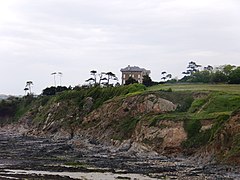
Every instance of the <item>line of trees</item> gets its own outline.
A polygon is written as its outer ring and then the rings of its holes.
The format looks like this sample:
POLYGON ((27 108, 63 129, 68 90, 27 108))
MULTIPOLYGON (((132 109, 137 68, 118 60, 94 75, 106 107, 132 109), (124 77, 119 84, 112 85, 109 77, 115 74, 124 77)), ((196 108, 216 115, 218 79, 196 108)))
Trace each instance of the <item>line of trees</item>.
POLYGON ((49 95, 47 96, 51 95, 55 95, 57 93, 62 92, 67 90, 71 90, 73 88, 64 86, 60 86, 54 87, 56 86, 50 86, 52 87, 48 87, 44 89, 43 88, 42 95, 49 95))
MULTIPOLYGON (((222 65, 214 68, 214 67, 208 64, 205 68, 193 61, 190 61, 187 66, 186 71, 182 72, 184 75, 184 77, 180 79, 172 79, 172 74, 170 74, 165 71, 161 71, 161 81, 159 82, 152 81, 151 77, 148 75, 143 76, 143 85, 147 86, 147 87, 167 82, 172 83, 178 82, 201 83, 223 83, 236 84, 240 84, 240 66, 236 66, 228 64, 229 65, 222 65)), ((113 81, 119 81, 114 73, 110 72, 103 72, 99 73, 95 70, 90 71, 90 72, 90 78, 85 81, 89 83, 88 85, 83 85, 82 88, 88 88, 93 86, 97 86, 101 85, 106 87, 113 86, 113 81)), ((56 93, 77 88, 77 86, 74 88, 62 86, 55 86, 49 87, 43 90, 43 95, 55 95, 56 93)), ((31 81, 27 81, 25 88, 25 94, 31 94, 31 87, 34 83, 31 81)), ((126 85, 137 83, 139 82, 132 77, 129 77, 125 84, 126 85)), ((118 82, 116 82, 116 86, 120 85, 118 82)), ((55 77, 54 80, 55 83, 55 77)), ((54 75, 56 74, 51 74, 54 75)))
MULTIPOLYGON (((228 64, 229 65, 223 65, 216 67, 209 65, 202 67, 203 66, 193 61, 190 61, 187 66, 186 71, 185 71, 181 73, 185 76, 183 78, 179 79, 172 79, 172 74, 165 72, 167 71, 162 71, 161 74, 161 81, 159 82, 155 82, 147 75, 143 77, 143 84, 148 87, 148 86, 152 86, 157 84, 168 83, 184 82, 193 83, 223 83, 236 84, 240 84, 240 66, 236 66, 228 64)), ((126 80, 126 84, 129 84, 138 83, 134 78, 130 77, 128 78, 130 79, 126 80)))
POLYGON ((97 73, 97 71, 95 70, 94 70, 90 71, 90 73, 91 77, 85 81, 88 82, 90 86, 93 85, 95 86, 98 85, 111 86, 110 81, 118 81, 118 79, 114 73, 110 72, 104 73, 106 72, 97 73))
POLYGON ((178 81, 183 82, 190 82, 209 83, 223 83, 236 84, 240 84, 240 67, 239 67, 232 65, 222 65, 215 68, 212 67, 214 66, 209 65, 205 67, 204 66, 201 71, 200 69, 202 66, 197 64, 197 63, 192 61, 188 63, 187 70, 182 74, 186 75, 181 79, 178 81))

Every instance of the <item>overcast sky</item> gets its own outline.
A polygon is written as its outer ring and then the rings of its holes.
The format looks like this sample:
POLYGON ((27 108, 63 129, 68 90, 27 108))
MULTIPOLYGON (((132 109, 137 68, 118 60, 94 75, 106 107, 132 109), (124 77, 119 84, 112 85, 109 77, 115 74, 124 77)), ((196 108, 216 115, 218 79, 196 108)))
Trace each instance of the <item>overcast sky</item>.
POLYGON ((100 72, 112 71, 120 78, 120 69, 130 65, 134 65, 151 70, 151 76, 153 80, 160 81, 162 71, 166 71, 176 77, 182 77, 181 73, 186 70, 188 62, 192 60, 204 66, 230 64, 239 65, 240 53, 240 0, 235 0, 0 0, 0 94, 13 94, 18 95, 23 94, 26 81, 31 80, 34 84, 34 93, 39 94, 45 87, 53 85, 53 79, 52 72, 63 72, 62 85, 73 86, 84 83, 89 77, 89 71, 94 70, 100 72))

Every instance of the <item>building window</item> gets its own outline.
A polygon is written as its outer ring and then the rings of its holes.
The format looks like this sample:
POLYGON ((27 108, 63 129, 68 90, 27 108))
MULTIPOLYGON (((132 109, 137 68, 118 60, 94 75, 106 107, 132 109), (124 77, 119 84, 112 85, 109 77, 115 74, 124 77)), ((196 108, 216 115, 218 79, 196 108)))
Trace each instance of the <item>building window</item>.
POLYGON ((127 77, 125 76, 127 75, 123 74, 123 78, 127 77))
POLYGON ((134 74, 132 76, 134 79, 134 74))
POLYGON ((139 80, 140 78, 140 73, 138 76, 139 80))

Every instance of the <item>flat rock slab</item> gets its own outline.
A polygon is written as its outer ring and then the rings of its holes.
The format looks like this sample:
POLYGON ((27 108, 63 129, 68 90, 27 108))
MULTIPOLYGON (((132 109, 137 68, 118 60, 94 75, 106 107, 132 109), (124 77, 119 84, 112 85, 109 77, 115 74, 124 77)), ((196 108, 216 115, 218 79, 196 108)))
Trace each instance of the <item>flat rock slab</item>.
POLYGON ((156 155, 150 156, 140 156, 134 153, 128 154, 128 152, 112 152, 110 148, 99 144, 90 144, 88 148, 82 149, 77 149, 71 144, 69 140, 52 140, 47 138, 31 137, 24 136, 8 132, 0 131, 0 179, 67 179, 135 179, 159 179, 163 178, 176 179, 233 179, 240 178, 237 169, 233 169, 229 172, 229 167, 219 166, 205 166, 200 167, 192 163, 188 163, 185 159, 161 157, 156 155))

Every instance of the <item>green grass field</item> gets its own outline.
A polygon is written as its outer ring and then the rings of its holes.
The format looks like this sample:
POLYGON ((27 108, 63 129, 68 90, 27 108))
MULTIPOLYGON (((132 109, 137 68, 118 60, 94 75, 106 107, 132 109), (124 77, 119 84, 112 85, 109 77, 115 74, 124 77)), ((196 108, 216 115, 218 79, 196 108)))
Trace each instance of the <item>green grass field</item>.
POLYGON ((240 85, 221 84, 160 84, 162 85, 158 85, 150 87, 146 90, 150 91, 167 90, 170 88, 174 91, 217 91, 229 93, 234 94, 239 94, 240 96, 240 85))

